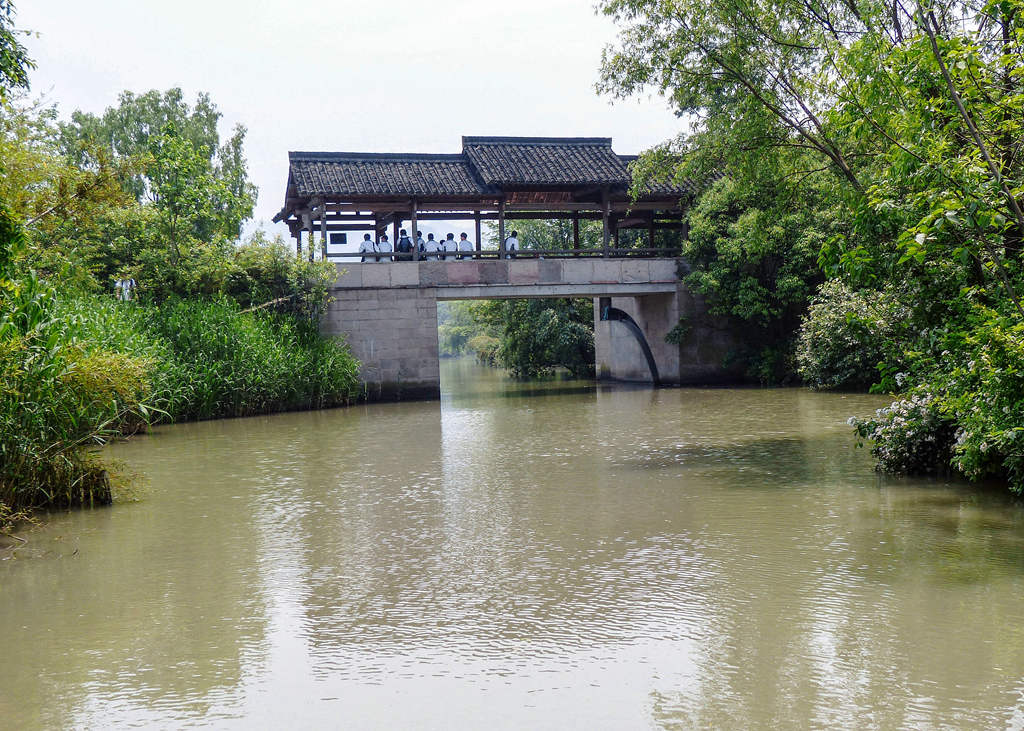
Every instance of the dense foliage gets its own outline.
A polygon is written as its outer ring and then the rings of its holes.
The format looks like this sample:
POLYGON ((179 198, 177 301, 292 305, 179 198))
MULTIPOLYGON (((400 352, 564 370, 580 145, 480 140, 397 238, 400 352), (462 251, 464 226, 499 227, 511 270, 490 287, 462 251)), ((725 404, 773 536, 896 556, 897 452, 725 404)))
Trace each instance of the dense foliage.
POLYGON ((665 95, 688 124, 688 131, 645 154, 635 166, 640 184, 651 179, 714 181, 696 204, 699 217, 728 188, 762 193, 716 218, 695 259, 693 283, 741 317, 777 312, 778 291, 750 282, 760 244, 806 263, 804 246, 817 250, 820 273, 805 264, 783 281, 804 283, 787 312, 772 320, 782 339, 820 276, 834 280, 813 305, 800 338, 799 359, 803 374, 817 387, 874 386, 903 393, 892 408, 858 428, 873 441, 883 469, 923 472, 945 464, 970 477, 1003 476, 1016 488, 1024 487, 1014 443, 1024 410, 1007 389, 1024 366, 1020 342, 1024 210, 1024 150, 1019 143, 1024 129, 1024 4, 1019 0, 973 3, 950 0, 927 3, 819 0, 755 4, 740 0, 601 0, 599 8, 620 25, 619 43, 605 52, 600 88, 620 97, 651 89, 665 95))
POLYGON ((174 300, 158 305, 119 303, 105 297, 88 296, 59 301, 57 318, 78 324, 81 341, 90 348, 130 354, 151 364, 147 404, 173 420, 240 416, 286 410, 320 408, 347 403, 357 394, 356 366, 347 350, 335 341, 320 337, 315 321, 267 312, 243 312, 233 300, 174 300))
POLYGON ((11 3, 0 2, 0 528, 27 508, 110 501, 110 476, 89 448, 157 421, 231 416, 345 404, 357 394, 357 365, 343 344, 319 336, 315 318, 327 302, 333 264, 301 260, 279 240, 257 233, 241 246, 236 242, 243 222, 251 216, 256 190, 248 180, 243 152, 244 129, 238 127, 223 144, 218 135, 219 112, 205 94, 191 107, 177 90, 122 95, 119 104, 98 117, 76 112, 69 123, 58 123, 56 110, 9 92, 27 88, 30 63, 13 27, 11 3), (112 299, 114 279, 130 278, 138 283, 129 302, 112 299))
POLYGON ((882 379, 881 369, 890 369, 901 362, 902 345, 913 339, 907 329, 910 323, 911 309, 901 303, 891 288, 853 290, 842 280, 831 280, 822 287, 814 298, 799 336, 797 355, 800 374, 808 385, 819 388, 854 389, 866 390, 882 379))
POLYGON ((109 499, 109 486, 103 469, 82 448, 135 426, 147 416, 142 401, 147 392, 148 361, 114 351, 85 347, 79 322, 58 317, 56 292, 31 271, 20 269, 14 257, 24 245, 24 233, 0 205, 0 527, 16 510, 41 504, 58 505, 109 499))
MULTIPOLYGON (((621 26, 620 43, 605 52, 601 88, 622 97, 650 88, 667 95, 690 129, 642 157, 637 166, 639 179, 726 179, 743 190, 769 179, 789 202, 762 219, 753 239, 793 246, 801 232, 810 234, 806 245, 818 248, 820 273, 841 283, 826 286, 806 317, 798 352, 803 375, 818 387, 873 387, 904 393, 891 409, 857 428, 873 441, 883 469, 916 472, 947 465, 970 477, 1007 476, 1016 489, 1024 486, 1014 442, 1024 409, 1009 390, 1024 366, 1020 345, 1022 269, 1024 150, 1019 143, 1024 127, 1024 4, 1020 0, 974 3, 951 0, 929 3, 821 0, 755 4, 740 0, 602 0, 598 6, 621 26), (804 220, 780 238, 773 227, 803 209, 804 220)), ((749 231, 737 226, 718 238, 712 256, 696 260, 694 282, 716 296, 736 297, 745 275, 729 251, 750 241, 749 231)), ((768 311, 776 292, 751 289, 756 311, 768 311)), ((797 278, 814 284, 810 266, 797 278)))
POLYGON ((18 36, 26 33, 14 27, 14 4, 9 0, 0 0, 0 102, 4 99, 9 89, 15 88, 28 88, 29 82, 28 72, 34 65, 20 41, 18 36))
POLYGON ((495 349, 491 340, 478 340, 473 344, 479 357, 483 362, 492 361, 510 370, 516 378, 537 378, 551 375, 556 368, 565 368, 575 376, 581 377, 594 374, 593 303, 588 299, 531 299, 527 300, 494 300, 477 303, 473 309, 474 317, 483 327, 484 333, 500 343, 495 349))
POLYGON ((456 357, 469 352, 469 341, 480 332, 480 327, 474 319, 473 314, 474 303, 467 301, 453 301, 451 302, 438 302, 438 327, 439 353, 441 357, 456 357))
POLYGON ((809 297, 821 277, 816 262, 822 245, 839 226, 822 212, 821 190, 798 190, 779 177, 757 174, 751 181, 738 177, 723 177, 711 183, 695 202, 690 215, 689 239, 684 242, 682 253, 692 270, 684 278, 692 290, 702 293, 712 314, 727 316, 742 346, 732 358, 743 363, 749 378, 771 384, 791 379, 793 341, 809 297))

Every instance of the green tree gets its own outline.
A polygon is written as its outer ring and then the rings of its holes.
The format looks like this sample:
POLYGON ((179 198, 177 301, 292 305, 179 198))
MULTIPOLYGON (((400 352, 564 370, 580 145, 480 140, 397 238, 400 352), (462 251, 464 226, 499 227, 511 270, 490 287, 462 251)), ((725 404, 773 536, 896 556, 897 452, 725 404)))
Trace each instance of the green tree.
POLYGON ((578 377, 592 375, 594 366, 593 303, 587 299, 533 299, 529 300, 494 300, 477 303, 473 311, 474 317, 483 327, 486 333, 492 333, 501 340, 496 354, 498 363, 509 370, 517 378, 538 378, 551 375, 556 368, 563 367, 578 377))
POLYGON ((697 200, 689 216, 690 232, 681 252, 691 270, 683 279, 693 290, 704 294, 711 313, 729 318, 734 332, 741 333, 741 347, 733 357, 744 364, 749 376, 764 383, 776 383, 794 377, 793 344, 810 296, 822 278, 816 263, 822 244, 841 227, 828 206, 826 191, 793 188, 781 175, 761 174, 754 182, 724 176, 713 183, 697 200))
MULTIPOLYGON (((860 425, 885 469, 927 469, 913 454, 938 455, 969 476, 1008 474, 1018 488, 1024 487, 1015 440, 1024 427, 1024 404, 1019 399, 1016 375, 1024 370, 1018 334, 1024 322, 1021 300, 1024 227, 1024 84, 1024 1, 970 3, 948 0, 907 3, 876 0, 784 0, 768 4, 739 0, 603 0, 598 6, 622 27, 618 44, 605 52, 601 89, 622 97, 650 87, 667 96, 690 130, 640 158, 637 179, 709 178, 723 174, 742 186, 757 180, 761 169, 792 177, 803 167, 803 185, 825 193, 826 220, 843 222, 822 245, 819 261, 826 275, 842 279, 850 296, 826 296, 805 326, 804 363, 813 365, 815 381, 825 385, 851 381, 838 370, 884 357, 878 368, 884 386, 909 393, 876 421, 860 425), (861 305, 878 299, 871 291, 884 293, 885 311, 861 305), (885 318, 901 312, 899 326, 885 318)), ((722 243, 745 239, 742 231, 730 230, 722 243)))
POLYGON ((62 152, 81 169, 93 169, 106 160, 139 162, 121 181, 125 188, 138 202, 176 200, 171 215, 176 229, 186 224, 189 234, 207 242, 217 235, 233 239, 239 236, 242 224, 251 217, 256 198, 256 188, 248 179, 243 149, 246 129, 237 124, 228 139, 221 144, 218 127, 221 114, 206 93, 199 94, 194 107, 187 103, 180 88, 173 88, 163 93, 153 90, 141 95, 122 92, 117 106, 109 108, 100 116, 78 111, 59 129, 62 152), (181 214, 187 211, 183 224, 181 214))
POLYGON ((29 58, 26 50, 19 40, 19 36, 26 35, 27 31, 20 30, 14 27, 15 6, 11 0, 0 0, 0 103, 4 100, 11 89, 29 89, 28 73, 36 64, 29 58))
POLYGON ((903 3, 786 0, 766 5, 742 0, 604 0, 598 7, 622 26, 619 44, 605 52, 600 89, 624 97, 649 87, 667 96, 692 129, 644 156, 638 166, 639 178, 705 177, 716 172, 748 176, 780 150, 811 154, 815 170, 830 174, 840 183, 834 197, 849 207, 850 229, 822 250, 827 269, 868 282, 886 277, 924 274, 911 269, 931 258, 954 258, 972 278, 1001 287, 1020 316, 1014 266, 1006 262, 1018 257, 1024 219, 1018 199, 1024 176, 1019 144, 1022 103, 1019 66, 1022 17, 1020 0, 975 5, 961 2, 903 3))

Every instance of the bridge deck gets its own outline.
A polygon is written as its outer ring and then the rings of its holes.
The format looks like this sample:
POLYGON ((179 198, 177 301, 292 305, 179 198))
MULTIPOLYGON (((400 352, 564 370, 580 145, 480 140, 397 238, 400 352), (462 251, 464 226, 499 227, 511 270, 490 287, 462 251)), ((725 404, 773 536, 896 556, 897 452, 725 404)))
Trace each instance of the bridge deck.
POLYGON ((357 294, 354 290, 409 289, 432 289, 437 299, 527 298, 571 296, 591 297, 675 292, 679 283, 678 260, 673 258, 649 259, 555 259, 434 261, 361 263, 339 265, 335 289, 357 294))

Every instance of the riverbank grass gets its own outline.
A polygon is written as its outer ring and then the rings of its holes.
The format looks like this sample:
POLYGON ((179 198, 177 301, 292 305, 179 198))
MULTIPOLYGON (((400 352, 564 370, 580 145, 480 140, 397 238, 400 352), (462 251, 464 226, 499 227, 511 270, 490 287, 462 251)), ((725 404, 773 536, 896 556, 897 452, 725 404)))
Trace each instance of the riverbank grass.
POLYGON ((8 293, 0 328, 0 524, 26 509, 105 503, 111 501, 111 476, 93 450, 109 439, 129 435, 153 423, 227 417, 336 406, 350 403, 358 394, 357 364, 343 343, 320 336, 314 321, 296 315, 244 312, 233 300, 173 301, 157 305, 123 304, 98 296, 57 297, 53 290, 31 276, 8 293))

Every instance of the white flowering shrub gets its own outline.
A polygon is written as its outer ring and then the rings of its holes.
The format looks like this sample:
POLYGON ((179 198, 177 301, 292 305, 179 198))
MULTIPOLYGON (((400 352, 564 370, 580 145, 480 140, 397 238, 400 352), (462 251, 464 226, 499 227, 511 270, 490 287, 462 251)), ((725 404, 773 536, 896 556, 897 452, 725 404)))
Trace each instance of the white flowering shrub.
POLYGON ((948 466, 971 480, 991 478, 1005 479, 1016 493, 1024 490, 1024 324, 1002 317, 991 311, 978 308, 979 317, 972 330, 948 335, 950 349, 944 351, 908 395, 876 413, 872 420, 851 420, 861 438, 872 441, 872 452, 879 462, 879 468, 887 472, 928 475, 948 466))
POLYGON ((796 352, 799 373, 807 384, 820 389, 865 389, 880 380, 879 364, 897 356, 901 330, 907 326, 911 314, 909 308, 901 304, 891 290, 853 290, 840 280, 830 280, 820 288, 802 322, 796 352))
POLYGON ((964 341, 965 357, 948 365, 941 380, 945 393, 945 408, 955 415, 957 426, 952 462, 957 469, 972 480, 992 477, 1007 478, 1015 492, 1024 488, 1024 325, 993 317, 966 334, 964 341))
POLYGON ((873 442, 872 453, 878 461, 879 470, 899 474, 932 474, 950 469, 956 429, 955 424, 942 411, 942 405, 936 397, 926 392, 922 392, 897 401, 877 411, 874 418, 865 420, 850 419, 860 437, 873 442))

